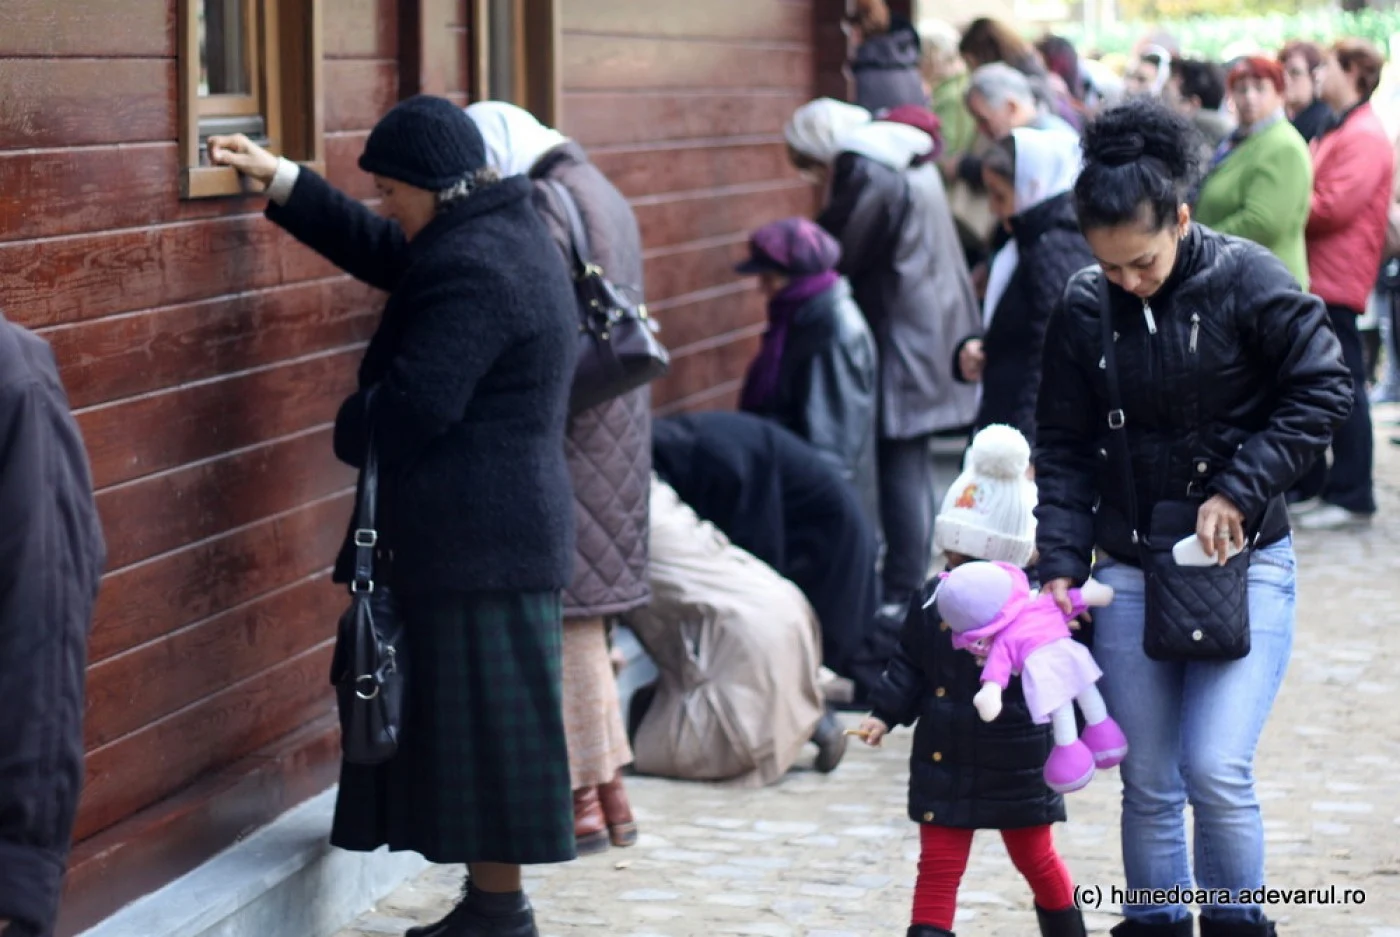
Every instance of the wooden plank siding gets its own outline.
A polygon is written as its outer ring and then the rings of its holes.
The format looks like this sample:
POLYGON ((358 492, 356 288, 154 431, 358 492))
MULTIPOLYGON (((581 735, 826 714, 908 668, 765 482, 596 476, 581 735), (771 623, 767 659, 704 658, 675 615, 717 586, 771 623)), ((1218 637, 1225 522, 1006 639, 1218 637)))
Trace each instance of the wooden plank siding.
MULTIPOLYGON (((176 0, 5 0, 0 44, 0 309, 51 342, 88 447, 110 556, 90 644, 86 722, 87 776, 59 933, 69 937, 187 870, 334 781, 339 749, 327 661, 344 595, 327 581, 353 500, 353 473, 331 455, 330 425, 377 319, 383 295, 344 276, 263 218, 261 197, 179 200, 176 0)), ((731 406, 764 327, 764 305, 753 281, 734 274, 751 229, 773 219, 816 211, 818 193, 790 168, 781 129, 794 109, 840 79, 839 21, 845 0, 559 0, 562 130, 579 141, 633 204, 644 236, 647 298, 673 356, 673 371, 654 389, 657 412, 731 406)), ((356 166, 371 126, 398 98, 421 91, 468 103, 472 89, 469 0, 324 0, 325 163, 329 180, 358 199, 373 199, 373 184, 356 166)))
POLYGON ((646 0, 565 0, 562 11, 563 103, 561 129, 585 146, 595 162, 632 202, 644 238, 647 300, 662 326, 661 336, 672 353, 672 371, 654 387, 654 403, 659 414, 688 409, 733 407, 744 371, 763 332, 765 313, 753 281, 737 277, 732 268, 745 255, 748 232, 765 222, 796 214, 811 215, 817 207, 815 191, 789 167, 781 130, 794 109, 811 98, 816 67, 812 0, 714 0, 703 4, 657 3, 646 0))

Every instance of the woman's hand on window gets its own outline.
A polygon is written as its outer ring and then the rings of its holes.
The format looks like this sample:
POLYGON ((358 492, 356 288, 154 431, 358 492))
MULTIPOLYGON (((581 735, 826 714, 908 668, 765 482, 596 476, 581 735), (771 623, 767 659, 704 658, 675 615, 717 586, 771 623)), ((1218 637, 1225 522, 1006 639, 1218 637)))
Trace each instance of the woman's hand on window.
POLYGON ((217 165, 229 166, 241 173, 265 185, 271 182, 279 165, 278 157, 254 143, 241 133, 228 136, 213 136, 208 139, 207 144, 211 162, 217 165))

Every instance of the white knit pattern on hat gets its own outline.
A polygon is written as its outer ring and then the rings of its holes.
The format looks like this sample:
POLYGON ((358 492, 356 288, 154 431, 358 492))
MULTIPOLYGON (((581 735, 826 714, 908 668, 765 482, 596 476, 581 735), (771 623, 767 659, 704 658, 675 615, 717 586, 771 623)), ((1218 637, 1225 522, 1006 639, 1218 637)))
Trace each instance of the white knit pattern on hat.
POLYGON ((985 428, 974 437, 963 472, 949 489, 935 523, 935 547, 943 553, 957 553, 973 559, 1006 562, 1023 568, 1029 564, 1035 549, 1035 519, 1033 513, 1037 498, 1035 484, 1026 477, 1030 462, 1030 447, 1020 432, 1009 426, 993 425, 985 428))

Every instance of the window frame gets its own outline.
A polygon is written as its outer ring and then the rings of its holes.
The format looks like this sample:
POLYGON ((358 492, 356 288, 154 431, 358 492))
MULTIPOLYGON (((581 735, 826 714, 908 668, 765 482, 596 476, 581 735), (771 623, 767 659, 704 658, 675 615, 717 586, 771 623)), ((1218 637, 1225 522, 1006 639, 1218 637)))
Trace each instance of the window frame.
POLYGON ((264 188, 231 168, 201 163, 201 118, 263 116, 271 150, 324 174, 325 154, 323 83, 324 0, 248 0, 249 95, 200 95, 198 18, 195 4, 203 0, 178 0, 177 24, 179 189, 182 200, 258 194, 264 188))
MULTIPOLYGON (((514 82, 522 91, 511 102, 529 111, 548 126, 558 127, 562 119, 562 0, 507 0, 514 5, 513 19, 518 26, 511 38, 514 82)), ((492 99, 491 90, 491 8, 494 0, 469 0, 468 5, 470 39, 468 53, 470 98, 475 101, 492 99)))

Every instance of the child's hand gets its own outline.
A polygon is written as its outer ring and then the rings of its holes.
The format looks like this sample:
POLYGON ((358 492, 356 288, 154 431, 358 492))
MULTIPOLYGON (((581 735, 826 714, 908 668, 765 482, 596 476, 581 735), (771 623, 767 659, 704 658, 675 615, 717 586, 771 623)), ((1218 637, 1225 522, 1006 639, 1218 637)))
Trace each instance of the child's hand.
POLYGON ((983 721, 988 722, 995 721, 1002 709, 1002 688, 996 683, 989 682, 984 684, 981 690, 975 695, 973 703, 983 721))
POLYGON ((859 730, 865 743, 872 747, 879 747, 882 739, 889 732, 889 728, 883 721, 869 715, 863 721, 859 730))

